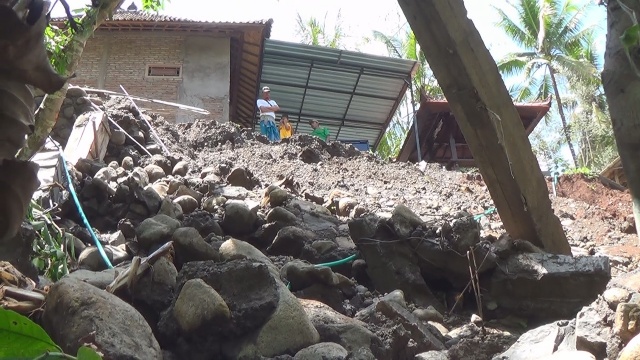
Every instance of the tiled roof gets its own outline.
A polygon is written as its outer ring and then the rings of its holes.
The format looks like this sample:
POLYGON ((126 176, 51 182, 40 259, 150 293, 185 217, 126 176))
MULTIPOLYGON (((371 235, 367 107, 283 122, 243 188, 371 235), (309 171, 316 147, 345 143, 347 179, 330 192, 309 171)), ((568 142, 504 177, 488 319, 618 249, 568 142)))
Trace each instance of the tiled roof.
MULTIPOLYGON (((133 11, 119 9, 113 13, 112 19, 107 21, 132 22, 175 22, 201 24, 218 24, 222 25, 226 24, 231 25, 235 24, 239 25, 246 24, 264 25, 268 23, 268 20, 262 20, 242 22, 214 21, 202 21, 177 17, 168 15, 159 14, 151 12, 139 10, 133 11)), ((62 22, 66 21, 67 17, 51 18, 52 23, 62 22)))

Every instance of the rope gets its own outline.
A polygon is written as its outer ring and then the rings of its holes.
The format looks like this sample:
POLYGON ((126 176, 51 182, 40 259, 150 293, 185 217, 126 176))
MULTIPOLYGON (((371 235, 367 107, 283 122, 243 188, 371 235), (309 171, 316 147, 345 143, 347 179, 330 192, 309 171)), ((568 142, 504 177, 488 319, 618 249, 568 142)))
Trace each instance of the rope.
POLYGON ((66 162, 63 152, 59 148, 59 153, 61 158, 64 170, 65 175, 68 183, 70 193, 73 199, 82 220, 85 226, 89 231, 94 242, 103 260, 108 268, 114 268, 107 256, 98 238, 90 224, 81 206, 80 202, 74 189, 72 180, 66 162))

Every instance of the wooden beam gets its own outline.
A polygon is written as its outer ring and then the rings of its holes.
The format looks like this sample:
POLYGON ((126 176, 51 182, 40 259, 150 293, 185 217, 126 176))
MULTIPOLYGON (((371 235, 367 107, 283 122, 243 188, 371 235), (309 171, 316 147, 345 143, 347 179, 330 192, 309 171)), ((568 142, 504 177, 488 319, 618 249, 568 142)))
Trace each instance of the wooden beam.
POLYGON ((547 187, 517 111, 498 71, 496 63, 489 53, 472 21, 468 19, 463 0, 398 0, 435 76, 442 88, 483 177, 507 232, 514 238, 527 240, 551 253, 571 254, 571 249, 558 218, 553 213, 547 187))

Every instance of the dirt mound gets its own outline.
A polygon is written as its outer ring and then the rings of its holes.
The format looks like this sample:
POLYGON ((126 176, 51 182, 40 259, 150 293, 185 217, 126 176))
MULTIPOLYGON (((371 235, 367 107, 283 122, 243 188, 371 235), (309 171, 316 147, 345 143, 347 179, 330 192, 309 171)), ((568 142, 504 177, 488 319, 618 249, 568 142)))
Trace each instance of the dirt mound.
POLYGON ((563 176, 559 180, 557 191, 558 196, 575 199, 598 208, 601 212, 600 216, 605 219, 614 219, 616 218, 624 220, 628 215, 632 213, 632 206, 631 197, 629 192, 612 189, 606 186, 595 177, 590 177, 580 174, 563 176))

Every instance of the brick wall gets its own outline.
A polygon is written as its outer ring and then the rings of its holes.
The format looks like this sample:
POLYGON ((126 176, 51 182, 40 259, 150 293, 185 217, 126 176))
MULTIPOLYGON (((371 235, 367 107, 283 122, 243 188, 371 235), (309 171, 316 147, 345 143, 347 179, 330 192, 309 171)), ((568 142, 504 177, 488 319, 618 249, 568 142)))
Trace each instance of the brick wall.
MULTIPOLYGON (((183 65, 185 35, 132 31, 102 32, 98 31, 87 43, 80 63, 76 73, 78 77, 71 82, 75 85, 86 86, 121 92, 120 84, 132 95, 174 102, 178 102, 178 92, 182 82, 182 78, 151 78, 145 76, 146 65, 183 65)), ((169 121, 175 121, 178 110, 174 107, 146 102, 136 102, 139 107, 149 109, 162 115, 169 121)), ((206 109, 212 112, 211 116, 206 116, 217 120, 224 118, 223 110, 219 99, 202 99, 206 109)))

